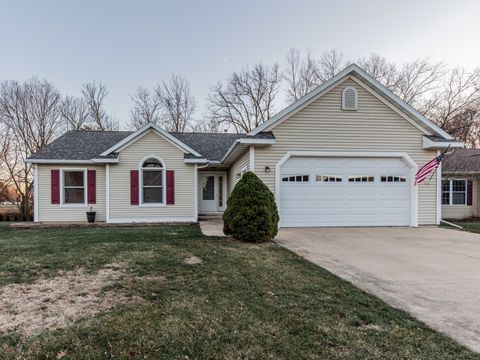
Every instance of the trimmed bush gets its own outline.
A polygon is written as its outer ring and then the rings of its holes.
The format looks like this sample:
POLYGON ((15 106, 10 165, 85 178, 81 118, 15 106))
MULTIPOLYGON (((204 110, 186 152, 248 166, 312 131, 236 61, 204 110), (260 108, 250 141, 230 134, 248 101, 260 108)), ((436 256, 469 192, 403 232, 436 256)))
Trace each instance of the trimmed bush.
POLYGON ((223 214, 224 226, 224 234, 230 235, 239 240, 249 242, 265 242, 274 238, 278 230, 279 217, 273 193, 268 188, 253 172, 247 172, 235 186, 227 202, 227 208, 223 214))

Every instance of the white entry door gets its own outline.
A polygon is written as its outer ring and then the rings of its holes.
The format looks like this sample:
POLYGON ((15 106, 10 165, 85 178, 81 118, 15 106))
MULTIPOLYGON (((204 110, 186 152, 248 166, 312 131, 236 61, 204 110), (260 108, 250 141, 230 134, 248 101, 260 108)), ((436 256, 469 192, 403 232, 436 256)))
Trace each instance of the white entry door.
POLYGON ((216 213, 224 211, 224 196, 224 192, 225 178, 223 174, 206 173, 204 174, 199 174, 199 213, 216 213))
POLYGON ((412 183, 408 166, 400 158, 338 158, 292 157, 282 166, 280 176, 280 216, 281 226, 287 227, 310 226, 408 226, 410 222, 410 194, 412 190, 412 183))

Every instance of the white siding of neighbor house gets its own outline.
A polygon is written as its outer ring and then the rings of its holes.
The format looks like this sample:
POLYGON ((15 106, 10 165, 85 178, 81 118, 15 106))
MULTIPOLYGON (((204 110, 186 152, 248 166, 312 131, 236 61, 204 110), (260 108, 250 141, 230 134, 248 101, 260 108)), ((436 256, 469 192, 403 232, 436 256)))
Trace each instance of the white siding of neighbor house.
MULTIPOLYGON (((276 139, 276 144, 265 148, 255 147, 255 172, 274 193, 275 191, 275 166, 286 153, 292 151, 327 151, 390 152, 406 152, 420 166, 427 162, 436 156, 436 151, 422 149, 422 132, 364 88, 351 79, 347 78, 328 92, 283 122, 272 129, 276 139), (342 90, 348 86, 354 86, 358 93, 358 111, 342 111, 342 90), (268 174, 264 170, 266 165, 272 170, 268 174)), ((436 223, 437 196, 436 183, 437 177, 433 176, 429 183, 419 186, 419 225, 436 223)))
POLYGON ((478 217, 480 213, 479 204, 479 196, 480 194, 479 189, 480 183, 476 176, 452 176, 450 177, 446 176, 445 179, 459 179, 472 180, 472 205, 442 205, 442 219, 468 219, 474 217, 478 217))
POLYGON ((105 192, 105 166, 69 165, 65 164, 53 165, 39 165, 38 167, 38 221, 43 222, 53 221, 57 222, 66 221, 86 221, 86 211, 92 207, 93 211, 97 211, 96 218, 97 221, 106 221, 105 192), (60 170, 63 169, 79 169, 96 170, 96 204, 89 204, 79 207, 70 207, 57 204, 51 204, 51 170, 60 170))
POLYGON ((151 131, 119 152, 119 164, 110 165, 110 222, 155 221, 196 221, 195 204, 196 199, 195 194, 195 166, 184 164, 184 153, 177 147, 162 137, 151 131), (144 158, 151 155, 163 160, 167 170, 175 170, 175 204, 162 206, 130 205, 130 171, 139 169, 140 163, 144 158))
POLYGON ((242 169, 247 168, 247 172, 249 169, 249 150, 247 150, 243 155, 239 157, 237 161, 233 163, 228 173, 229 184, 228 193, 232 191, 236 184, 240 179, 241 178, 236 175, 241 172, 242 169))

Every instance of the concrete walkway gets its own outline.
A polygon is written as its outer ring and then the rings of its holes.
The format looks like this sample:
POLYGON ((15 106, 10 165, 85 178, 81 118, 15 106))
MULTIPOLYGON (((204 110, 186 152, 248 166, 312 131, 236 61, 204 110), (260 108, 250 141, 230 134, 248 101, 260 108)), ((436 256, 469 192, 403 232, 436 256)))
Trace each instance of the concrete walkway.
POLYGON ((445 333, 475 351, 480 352, 480 235, 461 231, 429 227, 427 228, 301 228, 281 229, 275 241, 280 244, 370 293, 374 294, 393 306, 407 311, 433 328, 445 333))
POLYGON ((199 221, 199 223, 202 233, 207 236, 214 236, 223 237, 225 236, 223 232, 223 221, 220 217, 220 219, 213 219, 203 220, 199 221))

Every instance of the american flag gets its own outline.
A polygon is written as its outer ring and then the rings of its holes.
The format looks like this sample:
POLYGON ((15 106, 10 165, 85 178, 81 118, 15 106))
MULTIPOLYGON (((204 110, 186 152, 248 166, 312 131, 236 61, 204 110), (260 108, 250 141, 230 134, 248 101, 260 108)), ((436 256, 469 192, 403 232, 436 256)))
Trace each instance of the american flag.
POLYGON ((418 171, 415 176, 415 185, 418 184, 422 183, 428 175, 430 173, 435 170, 436 170, 446 154, 448 150, 448 147, 446 150, 436 157, 421 167, 418 171))

